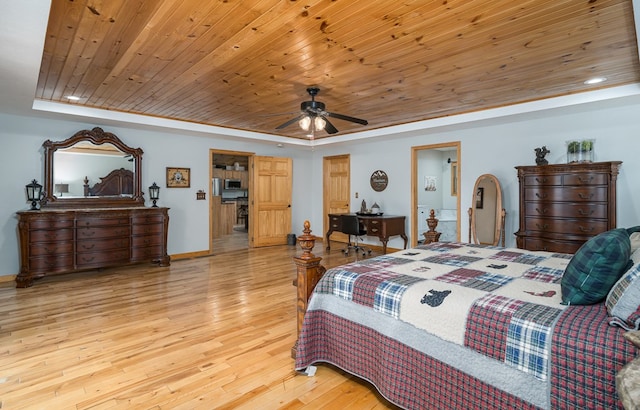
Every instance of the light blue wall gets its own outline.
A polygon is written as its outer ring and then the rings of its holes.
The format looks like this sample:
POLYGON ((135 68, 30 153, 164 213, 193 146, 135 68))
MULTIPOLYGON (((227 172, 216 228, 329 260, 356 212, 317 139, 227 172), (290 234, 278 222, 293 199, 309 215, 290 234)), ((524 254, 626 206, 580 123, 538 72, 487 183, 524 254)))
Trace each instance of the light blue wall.
MULTIPOLYGON (((477 176, 490 172, 501 180, 507 214, 507 246, 515 246, 514 232, 518 229, 518 182, 514 166, 535 164, 534 148, 545 145, 552 151, 547 157, 551 163, 565 163, 565 140, 590 137, 596 140, 596 161, 620 160, 624 162, 618 181, 618 227, 640 226, 640 189, 636 178, 640 173, 640 120, 640 96, 613 100, 471 123, 388 135, 381 138, 317 146, 313 148, 287 146, 281 150, 273 144, 229 140, 224 135, 201 135, 95 124, 0 114, 0 170, 4 177, 0 182, 0 275, 17 274, 19 267, 18 244, 15 211, 28 208, 23 187, 34 177, 42 182, 42 143, 45 139, 62 140, 80 130, 99 126, 118 135, 126 144, 144 149, 143 170, 143 187, 155 181, 163 187, 166 166, 191 167, 191 189, 162 189, 160 205, 170 207, 169 254, 176 254, 208 250, 208 201, 195 201, 195 192, 199 189, 209 190, 209 148, 254 152, 258 154, 292 157, 294 166, 293 193, 293 232, 300 235, 304 219, 310 220, 314 235, 322 236, 322 158, 329 155, 351 154, 351 191, 360 193, 360 200, 351 199, 355 211, 364 197, 370 205, 377 201, 388 214, 411 215, 411 147, 453 141, 462 142, 458 159, 461 169, 462 233, 467 232, 468 226, 464 211, 471 205, 473 185, 477 176), (389 185, 384 192, 374 192, 369 183, 370 174, 377 169, 385 170, 389 178, 389 185)), ((398 238, 390 240, 390 247, 402 247, 402 241, 398 238)), ((369 243, 375 243, 375 238, 368 238, 369 243)))
MULTIPOLYGON (((619 228, 640 225, 640 157, 640 98, 636 96, 611 101, 594 103, 465 124, 392 135, 365 142, 355 141, 317 148, 313 160, 315 169, 321 169, 323 156, 351 153, 351 192, 359 192, 361 198, 383 202, 385 213, 411 216, 411 147, 447 142, 461 141, 461 148, 458 159, 461 169, 461 240, 467 241, 468 223, 465 212, 472 204, 472 193, 475 180, 479 175, 487 173, 496 175, 501 182, 506 212, 506 245, 515 247, 515 233, 518 229, 518 183, 515 165, 536 165, 534 148, 546 145, 551 151, 547 158, 551 164, 566 162, 565 141, 571 139, 595 138, 596 161, 623 161, 618 181, 617 200, 617 221, 619 228), (376 193, 369 187, 369 177, 375 169, 383 169, 389 176, 389 186, 384 192, 376 193)), ((310 221, 318 230, 322 225, 322 215, 319 209, 310 221)), ((322 173, 314 173, 313 186, 322 186, 322 173)), ((389 247, 402 248, 402 240, 398 238, 390 240, 389 247)), ((314 204, 321 203, 321 191, 315 190, 314 204)), ((365 242, 375 243, 375 238, 365 238, 365 242)), ((410 226, 415 221, 407 221, 407 233, 410 226)))
MULTIPOLYGON (((306 219, 311 199, 306 194, 311 178, 311 170, 308 166, 312 157, 312 150, 307 147, 287 146, 279 149, 275 143, 262 143, 227 140, 225 136, 209 135, 200 136, 162 130, 156 131, 68 121, 24 117, 0 113, 0 147, 0 171, 5 177, 0 180, 0 190, 2 197, 0 204, 0 276, 17 274, 19 270, 19 255, 16 211, 29 209, 24 186, 34 178, 43 183, 43 155, 42 144, 47 138, 55 141, 64 140, 80 130, 101 126, 104 130, 115 134, 129 146, 143 148, 142 172, 145 197, 149 196, 146 188, 154 182, 161 186, 159 205, 170 208, 168 251, 170 255, 209 250, 209 201, 197 201, 195 193, 200 189, 209 192, 209 167, 210 149, 219 149, 249 152, 267 156, 292 157, 294 170, 292 216, 294 222, 306 219), (186 189, 165 189, 166 167, 187 167, 191 169, 191 187, 186 189)), ((302 230, 294 225, 295 231, 302 230)))

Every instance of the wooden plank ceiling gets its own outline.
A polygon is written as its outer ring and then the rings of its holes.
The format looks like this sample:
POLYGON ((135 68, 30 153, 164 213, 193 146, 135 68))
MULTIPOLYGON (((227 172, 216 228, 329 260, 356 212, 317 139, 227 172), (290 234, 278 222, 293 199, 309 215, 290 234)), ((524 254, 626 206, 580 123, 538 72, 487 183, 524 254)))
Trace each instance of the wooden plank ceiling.
MULTIPOLYGON (((310 100, 305 88, 312 85, 321 88, 317 100, 326 103, 326 110, 369 120, 366 126, 331 118, 339 135, 551 97, 640 82, 639 64, 631 0, 463 0, 411 1, 386 0, 366 1, 338 0, 53 0, 37 90, 37 99, 186 121, 298 138, 307 138, 296 124, 277 131, 276 127, 299 114, 300 102, 310 100), (586 85, 582 82, 597 75, 609 79, 598 86, 586 85), (66 99, 69 94, 81 97, 76 103, 66 99)), ((315 139, 329 137, 326 132, 317 132, 315 139)))

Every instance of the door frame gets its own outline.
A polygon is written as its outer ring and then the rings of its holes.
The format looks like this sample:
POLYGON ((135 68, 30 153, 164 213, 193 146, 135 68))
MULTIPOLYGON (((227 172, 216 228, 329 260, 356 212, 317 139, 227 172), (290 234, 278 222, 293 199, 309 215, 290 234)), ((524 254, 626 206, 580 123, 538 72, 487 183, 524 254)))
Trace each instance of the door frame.
MULTIPOLYGON (((418 152, 424 150, 436 149, 440 150, 448 148, 457 150, 456 188, 457 196, 457 240, 459 243, 461 236, 460 230, 461 224, 461 173, 462 158, 461 153, 461 145, 460 141, 449 142, 411 147, 412 152, 411 193, 411 225, 410 229, 411 247, 417 246, 418 236, 418 194, 418 152)), ((443 181, 442 187, 450 186, 443 181)))
MULTIPOLYGON (((208 185, 209 197, 209 205, 208 203, 209 211, 209 255, 214 255, 213 242, 213 220, 214 222, 213 213, 213 186, 212 186, 214 174, 214 154, 224 155, 247 156, 250 163, 251 158, 256 154, 253 152, 249 152, 209 148, 209 181, 208 185)), ((248 174, 248 183, 251 184, 251 174, 250 170, 247 170, 248 174)), ((249 191, 249 195, 251 195, 251 191, 249 191)))

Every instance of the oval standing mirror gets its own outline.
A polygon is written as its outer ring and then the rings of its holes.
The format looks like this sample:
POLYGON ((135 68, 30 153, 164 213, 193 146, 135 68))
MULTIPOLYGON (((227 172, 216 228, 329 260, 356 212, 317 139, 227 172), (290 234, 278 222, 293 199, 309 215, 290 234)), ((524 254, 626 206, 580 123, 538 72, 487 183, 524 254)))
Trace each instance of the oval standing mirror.
POLYGON ((501 241, 501 246, 505 247, 504 228, 504 221, 506 213, 502 204, 502 194, 500 184, 498 180, 494 175, 488 174, 482 174, 476 181, 474 186, 472 206, 469 210, 469 243, 497 246, 501 241))
POLYGON ((96 207, 139 206, 144 204, 141 187, 141 169, 142 149, 129 147, 113 134, 96 127, 91 130, 81 130, 66 140, 58 142, 48 140, 44 142, 45 172, 45 188, 43 205, 50 207, 96 207))

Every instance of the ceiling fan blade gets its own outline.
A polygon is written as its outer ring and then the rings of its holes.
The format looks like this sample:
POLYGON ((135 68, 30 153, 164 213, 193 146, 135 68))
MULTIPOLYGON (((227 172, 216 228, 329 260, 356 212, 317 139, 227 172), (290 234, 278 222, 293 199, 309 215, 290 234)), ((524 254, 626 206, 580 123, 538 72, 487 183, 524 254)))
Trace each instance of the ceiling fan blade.
POLYGON ((336 113, 326 112, 325 114, 330 117, 361 124, 364 125, 368 125, 368 121, 366 120, 361 119, 336 113))
POLYGON ((325 122, 325 125, 324 130, 329 134, 333 134, 338 133, 338 129, 324 116, 321 116, 325 122))
POLYGON ((292 119, 291 119, 275 128, 278 129, 282 129, 289 126, 290 125, 295 123, 302 119, 302 118, 306 116, 305 114, 300 114, 299 116, 292 119))

